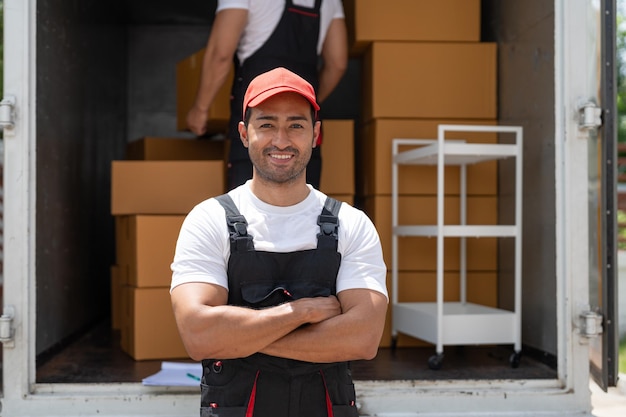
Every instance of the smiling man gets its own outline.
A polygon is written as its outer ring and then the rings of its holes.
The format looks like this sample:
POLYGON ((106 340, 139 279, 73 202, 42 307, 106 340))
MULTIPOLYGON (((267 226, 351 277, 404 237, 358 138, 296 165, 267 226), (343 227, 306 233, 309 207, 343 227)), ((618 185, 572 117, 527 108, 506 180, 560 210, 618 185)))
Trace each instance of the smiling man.
POLYGON ((239 125, 240 136, 253 164, 253 178, 225 195, 203 201, 189 213, 181 229, 172 266, 173 273, 171 295, 174 312, 181 337, 191 358, 203 361, 201 416, 249 416, 260 417, 357 416, 356 397, 350 371, 349 361, 375 357, 383 330, 388 299, 385 284, 386 268, 378 235, 370 219, 360 210, 326 196, 306 183, 306 167, 320 131, 320 122, 315 117, 319 107, 312 86, 302 78, 282 67, 260 75, 251 82, 245 94, 243 108, 244 120, 239 125))

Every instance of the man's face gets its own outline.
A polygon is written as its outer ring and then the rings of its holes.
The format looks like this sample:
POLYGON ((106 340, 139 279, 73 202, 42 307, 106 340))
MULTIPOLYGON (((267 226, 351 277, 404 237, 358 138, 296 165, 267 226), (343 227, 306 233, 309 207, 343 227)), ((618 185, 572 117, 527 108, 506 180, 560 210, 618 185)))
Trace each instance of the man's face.
POLYGON ((284 92, 271 97, 252 109, 247 128, 241 122, 239 126, 240 135, 245 147, 249 147, 249 155, 255 170, 255 174, 259 176, 261 180, 277 183, 288 183, 304 176, 306 167, 309 161, 319 133, 320 123, 312 120, 310 103, 298 93, 284 92))

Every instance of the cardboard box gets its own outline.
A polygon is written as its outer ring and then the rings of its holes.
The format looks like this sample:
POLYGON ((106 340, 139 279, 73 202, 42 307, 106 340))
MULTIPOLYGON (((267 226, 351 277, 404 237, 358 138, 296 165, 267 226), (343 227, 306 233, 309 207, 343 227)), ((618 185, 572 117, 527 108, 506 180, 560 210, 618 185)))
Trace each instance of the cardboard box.
POLYGON ((138 214, 186 214, 198 203, 208 198, 222 194, 225 190, 224 167, 223 161, 112 161, 111 196, 111 213, 115 215, 138 214))
MULTIPOLYGON (((437 248, 436 238, 422 237, 398 237, 398 262, 400 271, 436 271, 437 248)), ((392 269, 392 217, 391 196, 376 196, 364 199, 364 210, 375 224, 382 244, 384 259, 388 269, 392 269)), ((436 197, 402 196, 399 199, 399 225, 436 225, 436 197)), ((467 271, 495 271, 497 267, 497 238, 467 238, 467 271)), ((467 197, 467 224, 493 225, 497 224, 497 197, 467 197)), ((444 270, 449 271, 458 271, 460 266, 460 238, 444 238, 444 270)), ((459 197, 448 195, 445 199, 445 208, 444 217, 447 224, 459 224, 459 197)))
POLYGON ((149 137, 145 137, 128 143, 126 150, 126 160, 225 160, 225 141, 220 140, 190 139, 149 137))
POLYGON ((124 325, 121 331, 121 349, 136 360, 163 359, 188 359, 189 357, 180 338, 173 314, 169 292, 169 288, 138 288, 128 286, 124 288, 124 295, 126 318, 124 325))
MULTIPOLYGON (((188 130, 186 120, 186 115, 193 105, 199 85, 202 68, 202 63, 204 56, 204 48, 177 63, 176 70, 177 121, 177 130, 182 131, 188 130)), ((218 92, 208 112, 208 134, 227 133, 230 116, 230 104, 231 90, 234 74, 234 69, 231 69, 226 80, 218 92)))
POLYGON ((428 43, 406 42, 373 42, 365 54, 363 64, 363 121, 375 118, 469 119, 497 119, 497 45, 493 43, 428 43))
MULTIPOLYGON (((374 119, 362 127, 358 141, 361 145, 360 160, 358 165, 362 175, 357 176, 358 194, 362 196, 390 195, 392 188, 392 142, 394 138, 415 139, 436 139, 439 124, 496 125, 495 120, 466 120, 388 119, 374 119)), ((400 165, 398 172, 399 195, 437 195, 437 166, 400 165)), ((497 191, 497 161, 468 165, 466 182, 468 195, 495 195, 497 191)), ((498 137, 496 133, 448 132, 445 139, 465 140, 469 143, 498 143, 498 137)), ((460 179, 459 168, 455 166, 447 166, 444 173, 446 194, 458 194, 460 179)), ((400 150, 407 150, 411 147, 404 147, 400 150)))
POLYGON ((343 194, 354 195, 355 191, 354 136, 354 120, 322 120, 323 140, 321 147, 322 163, 322 169, 320 181, 320 190, 327 194, 343 194))
POLYGON ((479 42, 481 18, 480 13, 480 0, 390 0, 386 1, 374 0, 344 0, 344 7, 350 47, 353 54, 360 54, 371 42, 380 41, 410 41, 433 42, 479 42))
MULTIPOLYGON (((436 272, 399 272, 398 277, 398 302, 436 302, 436 272)), ((467 272, 467 301, 491 307, 497 307, 497 296, 498 288, 496 272, 467 272)), ((460 297, 460 275, 456 272, 445 272, 444 277, 444 301, 458 301, 460 297)), ((388 308, 385 326, 380 346, 385 347, 391 346, 392 330, 392 307, 391 302, 388 308)), ((401 347, 418 346, 427 346, 431 344, 407 335, 398 333, 397 346, 401 347)), ((390 299, 392 295, 391 273, 388 273, 387 282, 390 299)))
POLYGON ((177 239, 185 216, 179 215, 133 215, 131 216, 116 216, 116 234, 117 262, 121 279, 124 284, 142 288, 147 287, 169 287, 172 273, 170 266, 173 260, 177 239))

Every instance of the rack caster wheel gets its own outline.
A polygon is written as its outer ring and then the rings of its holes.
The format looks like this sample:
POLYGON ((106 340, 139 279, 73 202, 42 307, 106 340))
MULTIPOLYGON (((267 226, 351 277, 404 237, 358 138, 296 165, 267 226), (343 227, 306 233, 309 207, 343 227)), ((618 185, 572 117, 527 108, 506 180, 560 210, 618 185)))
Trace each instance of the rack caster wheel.
POLYGON ((444 355, 442 354, 437 354, 430 357, 429 356, 428 363, 428 367, 432 370, 437 370, 441 369, 444 355))
POLYGON ((521 356, 521 352, 515 352, 513 353, 512 353, 509 359, 510 365, 513 368, 518 368, 520 364, 521 356))
POLYGON ((397 345, 397 337, 393 336, 391 340, 391 347, 390 345, 391 350, 395 352, 397 345))

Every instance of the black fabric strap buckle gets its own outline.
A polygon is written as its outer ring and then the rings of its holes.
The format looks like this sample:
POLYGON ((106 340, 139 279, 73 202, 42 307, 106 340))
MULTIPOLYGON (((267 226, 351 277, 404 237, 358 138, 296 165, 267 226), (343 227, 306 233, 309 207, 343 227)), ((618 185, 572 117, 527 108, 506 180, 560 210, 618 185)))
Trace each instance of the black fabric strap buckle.
POLYGON ((247 236, 247 221, 243 215, 228 215, 227 218, 227 223, 229 227, 232 227, 238 236, 247 236))
POLYGON ((331 215, 325 215, 323 214, 318 216, 318 221, 317 223, 320 227, 321 234, 325 236, 330 236, 337 237, 338 223, 338 217, 331 215))

